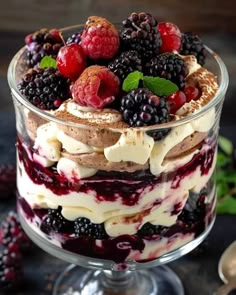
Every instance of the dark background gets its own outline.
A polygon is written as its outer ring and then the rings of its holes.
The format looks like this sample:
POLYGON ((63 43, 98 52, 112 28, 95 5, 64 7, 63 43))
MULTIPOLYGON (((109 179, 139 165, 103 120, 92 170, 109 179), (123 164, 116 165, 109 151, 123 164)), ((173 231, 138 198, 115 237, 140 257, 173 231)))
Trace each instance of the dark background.
MULTIPOLYGON (((182 31, 194 31, 200 34, 205 43, 217 52, 225 62, 230 76, 230 82, 224 106, 220 132, 231 139, 236 144, 236 60, 236 1, 232 0, 221 1, 217 0, 158 0, 138 0, 134 1, 124 0, 111 0, 107 1, 99 0, 61 0, 55 1, 39 0, 10 0, 6 1, 0 0, 0 163, 15 163, 15 127, 13 107, 6 77, 7 69, 10 60, 14 54, 23 44, 24 36, 29 33, 43 27, 58 28, 85 22, 88 16, 95 15, 106 17, 111 21, 117 22, 125 18, 133 11, 139 12, 144 11, 152 13, 160 21, 168 21, 176 23, 182 31)), ((204 249, 205 250, 196 255, 190 254, 169 265, 179 274, 183 282, 187 295, 210 295, 221 283, 217 273, 217 262, 222 252, 228 244, 236 238, 235 216, 219 216, 204 249)), ((55 278, 66 263, 50 256, 35 246, 25 259, 25 280, 23 288, 13 295, 49 295, 55 278)), ((10 203, 0 203, 0 218, 4 217, 9 209, 14 207, 14 200, 10 203)), ((4 294, 0 289, 0 295, 4 294)))

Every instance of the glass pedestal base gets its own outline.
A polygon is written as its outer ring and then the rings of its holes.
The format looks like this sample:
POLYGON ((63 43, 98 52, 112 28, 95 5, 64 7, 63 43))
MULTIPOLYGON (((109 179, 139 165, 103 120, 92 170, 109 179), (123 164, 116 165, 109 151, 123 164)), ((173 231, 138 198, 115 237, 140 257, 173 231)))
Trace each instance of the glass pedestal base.
POLYGON ((59 277, 56 282, 53 292, 53 295, 165 295, 184 295, 184 290, 181 282, 175 273, 169 268, 165 266, 160 266, 144 270, 119 272, 98 270, 88 270, 71 264, 59 277))

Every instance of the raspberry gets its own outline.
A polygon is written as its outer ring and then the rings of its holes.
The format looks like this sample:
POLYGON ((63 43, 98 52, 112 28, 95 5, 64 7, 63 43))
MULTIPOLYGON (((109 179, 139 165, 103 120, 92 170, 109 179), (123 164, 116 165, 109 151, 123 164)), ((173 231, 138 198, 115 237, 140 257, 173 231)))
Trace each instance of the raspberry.
POLYGON ((182 44, 180 52, 180 54, 185 55, 194 55, 197 59, 199 64, 203 66, 205 62, 206 54, 207 53, 203 43, 199 36, 195 34, 190 32, 187 32, 182 34, 182 44))
POLYGON ((156 76, 164 78, 170 80, 174 83, 178 85, 180 89, 184 88, 185 84, 185 79, 188 73, 188 70, 184 60, 178 55, 173 53, 163 53, 156 57, 153 57, 150 61, 145 64, 144 70, 146 75, 152 76, 156 76))
POLYGON ((97 108, 102 108, 106 105, 112 103, 119 91, 119 81, 118 77, 107 68, 103 66, 94 65, 89 67, 85 69, 81 75, 75 82, 72 87, 72 96, 74 100, 78 103, 83 106, 89 106, 97 108))
POLYGON ((58 30, 54 29, 50 30, 46 29, 42 29, 38 31, 37 31, 30 35, 26 36, 25 41, 27 48, 27 53, 26 62, 28 66, 28 67, 32 67, 36 66, 40 62, 43 57, 47 55, 56 58, 57 55, 59 50, 63 45, 63 41, 58 30))
POLYGON ((52 233, 50 232, 63 233, 72 233, 73 231, 73 222, 66 219, 62 216, 61 212, 62 208, 60 207, 57 209, 49 209, 48 212, 47 216, 46 216, 41 225, 41 230, 47 234, 52 233))
POLYGON ((15 196, 16 186, 16 167, 12 165, 1 165, 0 168, 0 199, 7 199, 10 197, 15 196))
POLYGON ((181 46, 181 33, 179 29, 175 24, 167 22, 161 22, 163 23, 159 23, 157 27, 160 33, 162 41, 162 44, 160 50, 161 53, 168 52, 179 51, 181 46))
POLYGON ((172 96, 167 97, 167 98, 169 105, 170 112, 171 114, 175 114, 177 110, 183 106, 186 102, 187 101, 184 92, 180 91, 176 91, 176 92, 171 95, 172 96))
POLYGON ((70 97, 69 86, 69 81, 59 73, 56 69, 52 68, 46 68, 44 69, 30 69, 24 76, 18 84, 18 88, 23 95, 34 105, 41 109, 51 110, 58 108, 62 102, 70 97))
POLYGON ((149 223, 145 223, 142 227, 137 233, 137 235, 143 238, 150 238, 154 236, 156 237, 157 236, 163 235, 167 230, 169 228, 162 226, 156 225, 152 225, 152 224, 148 222, 149 223))
POLYGON ((104 225, 103 223, 99 224, 95 224, 90 221, 89 219, 83 217, 81 218, 76 219, 74 227, 75 231, 75 235, 78 237, 88 237, 94 239, 98 239, 102 240, 103 239, 107 239, 108 237, 105 231, 104 225))
POLYGON ((2 244, 10 249, 12 249, 12 245, 14 245, 20 248, 20 250, 24 250, 23 251, 28 249, 30 245, 30 241, 28 237, 23 230, 19 222, 17 214, 15 212, 11 211, 8 215, 5 221, 3 221, 1 225, 2 231, 2 244))
POLYGON ((140 88, 133 90, 121 99, 121 110, 123 117, 124 121, 133 127, 149 126, 152 125, 164 123, 169 121, 169 113, 166 104, 165 99, 159 97, 155 95, 149 90, 145 88, 140 88))
POLYGON ((75 33, 67 39, 66 44, 68 45, 73 43, 80 44, 81 40, 81 32, 77 32, 75 33))
POLYGON ((96 16, 89 17, 81 37, 81 45, 83 48, 86 55, 90 58, 95 60, 102 59, 108 59, 113 58, 118 51, 119 47, 119 35, 117 30, 114 25, 104 18, 96 16))
POLYGON ((75 43, 72 44, 61 47, 58 53, 57 60, 57 66, 60 73, 65 77, 69 78, 71 80, 76 80, 85 68, 86 66, 86 59, 85 55, 81 46, 75 43))
POLYGON ((201 91, 196 87, 192 86, 187 86, 186 88, 185 86, 184 93, 185 93, 187 102, 190 102, 192 100, 197 100, 199 99, 201 95, 201 91))
POLYGON ((133 13, 125 20, 122 23, 123 28, 121 30, 120 35, 121 41, 122 39, 123 46, 126 50, 131 49, 138 51, 144 59, 148 59, 153 56, 158 54, 161 46, 161 40, 159 31, 157 29, 157 21, 151 14, 142 12, 138 14, 137 13, 133 13))

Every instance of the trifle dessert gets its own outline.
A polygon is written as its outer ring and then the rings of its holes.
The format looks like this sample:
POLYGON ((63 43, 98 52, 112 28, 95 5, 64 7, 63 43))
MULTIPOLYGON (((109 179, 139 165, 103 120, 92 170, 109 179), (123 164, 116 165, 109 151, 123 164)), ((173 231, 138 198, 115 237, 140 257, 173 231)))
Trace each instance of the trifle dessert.
POLYGON ((96 16, 89 17, 85 25, 76 27, 74 31, 42 29, 25 37, 26 45, 18 55, 17 78, 17 92, 21 99, 15 99, 18 135, 17 145, 18 183, 18 206, 20 214, 34 231, 52 244, 71 252, 85 256, 123 262, 127 260, 142 262, 153 260, 191 242, 205 233, 214 220, 215 197, 214 170, 216 160, 218 127, 222 101, 215 102, 219 87, 218 77, 204 65, 209 54, 198 36, 192 33, 182 33, 176 25, 168 22, 158 22, 150 13, 133 13, 119 24, 114 25, 104 18, 96 16))

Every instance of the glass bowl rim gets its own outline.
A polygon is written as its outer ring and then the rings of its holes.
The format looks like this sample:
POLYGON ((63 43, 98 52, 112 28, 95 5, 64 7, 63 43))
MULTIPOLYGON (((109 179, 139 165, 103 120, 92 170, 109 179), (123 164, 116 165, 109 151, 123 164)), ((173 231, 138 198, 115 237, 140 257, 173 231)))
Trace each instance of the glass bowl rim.
MULTIPOLYGON (((213 99, 199 110, 190 115, 174 121, 170 121, 166 123, 158 124, 149 126, 141 127, 137 127, 115 128, 115 132, 121 132, 132 129, 141 130, 145 132, 148 131, 161 130, 166 128, 170 128, 178 126, 189 123, 191 121, 200 117, 219 103, 223 99, 227 89, 229 81, 229 77, 227 69, 223 61, 218 54, 208 47, 204 45, 208 53, 213 57, 215 62, 218 64, 220 72, 220 80, 219 87, 213 99)), ((55 122, 55 123, 74 127, 90 129, 92 125, 79 123, 68 121, 63 120, 56 117, 48 111, 41 110, 32 104, 25 98, 23 96, 18 89, 16 80, 15 75, 17 63, 19 59, 25 51, 26 45, 18 51, 12 59, 9 65, 8 70, 7 77, 9 86, 11 90, 12 96, 29 110, 36 114, 45 120, 55 122)), ((78 29, 84 27, 84 24, 80 24, 78 25, 74 25, 62 28, 60 31, 65 32, 74 29, 78 29)), ((102 128, 100 129, 114 130, 114 128, 101 126, 97 125, 96 127, 97 129, 102 128)))

